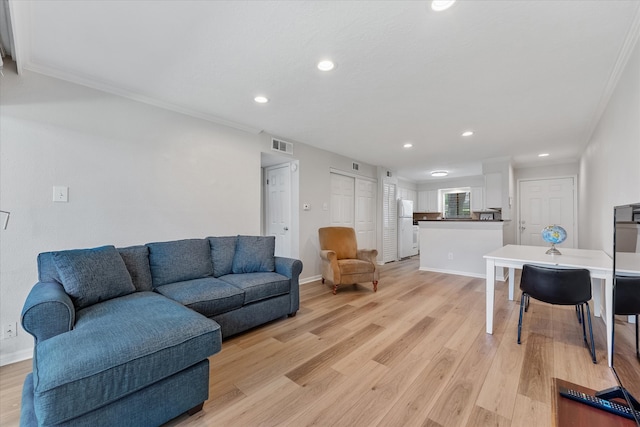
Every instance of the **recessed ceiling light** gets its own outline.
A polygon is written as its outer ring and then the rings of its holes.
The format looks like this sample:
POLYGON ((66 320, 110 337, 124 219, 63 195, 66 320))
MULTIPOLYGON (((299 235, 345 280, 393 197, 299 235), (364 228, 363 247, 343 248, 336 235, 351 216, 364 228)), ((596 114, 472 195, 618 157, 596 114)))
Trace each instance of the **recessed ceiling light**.
POLYGON ((328 60, 323 60, 318 63, 317 66, 318 69, 324 71, 328 71, 332 70, 335 66, 335 65, 332 61, 328 60))
POLYGON ((472 131, 466 131, 462 133, 462 136, 466 137, 471 136, 475 133, 472 131))
POLYGON ((448 172, 443 170, 440 170, 436 171, 432 171, 431 174, 432 177, 443 177, 448 175, 448 172))
POLYGON ((549 153, 542 153, 538 154, 538 157, 546 157, 550 155, 549 153))
POLYGON ((413 146, 413 144, 411 143, 406 143, 402 146, 405 148, 412 148, 413 146))
POLYGON ((256 96, 254 99, 255 102, 260 103, 265 103, 269 102, 269 99, 267 97, 261 96, 256 96))
POLYGON ((455 0, 433 0, 431 6, 431 8, 435 11, 442 11, 447 9, 451 7, 455 2, 455 0))

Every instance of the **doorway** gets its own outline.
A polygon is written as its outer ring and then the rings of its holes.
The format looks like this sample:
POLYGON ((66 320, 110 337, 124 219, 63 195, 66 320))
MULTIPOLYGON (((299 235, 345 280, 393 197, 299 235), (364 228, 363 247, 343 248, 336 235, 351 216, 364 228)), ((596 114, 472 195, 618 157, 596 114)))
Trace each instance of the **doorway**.
POLYGON ((519 206, 518 239, 521 245, 546 246, 550 245, 542 239, 541 232, 544 227, 551 225, 559 225, 567 231, 567 240, 561 245, 568 248, 575 248, 578 244, 577 238, 576 215, 577 197, 575 189, 575 177, 566 177, 562 178, 556 178, 519 181, 519 206))
POLYGON ((299 258, 299 214, 297 209, 299 197, 299 183, 298 160, 291 160, 281 164, 283 159, 279 156, 270 156, 263 153, 262 159, 263 179, 263 235, 275 236, 275 255, 292 258, 299 258))

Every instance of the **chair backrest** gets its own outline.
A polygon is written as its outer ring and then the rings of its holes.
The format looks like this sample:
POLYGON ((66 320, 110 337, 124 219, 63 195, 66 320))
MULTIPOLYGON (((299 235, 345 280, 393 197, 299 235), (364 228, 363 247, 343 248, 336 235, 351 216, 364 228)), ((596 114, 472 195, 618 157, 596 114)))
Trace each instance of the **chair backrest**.
POLYGON ((564 305, 572 305, 586 302, 591 299, 591 283, 589 270, 585 269, 565 269, 544 267, 528 264, 524 264, 520 284, 521 291, 525 292, 535 299, 553 304, 564 305))
POLYGON ((331 250, 335 251, 338 259, 355 259, 357 256, 357 241, 355 231, 353 228, 347 227, 325 227, 318 230, 319 234, 320 250, 331 250))
POLYGON ((633 315, 640 314, 640 277, 626 276, 620 276, 616 275, 615 287, 614 291, 615 295, 615 313, 621 315, 633 315))

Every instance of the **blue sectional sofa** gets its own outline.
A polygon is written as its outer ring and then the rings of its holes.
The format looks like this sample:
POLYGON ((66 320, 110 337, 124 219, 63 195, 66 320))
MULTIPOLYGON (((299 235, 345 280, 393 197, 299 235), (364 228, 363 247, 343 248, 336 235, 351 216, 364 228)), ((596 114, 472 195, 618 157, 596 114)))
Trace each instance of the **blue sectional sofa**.
POLYGON ((258 236, 233 236, 160 242, 124 248, 105 247, 42 253, 38 256, 39 282, 32 288, 22 311, 22 325, 34 338, 33 372, 27 376, 23 389, 21 415, 21 426, 157 426, 185 412, 196 413, 208 397, 209 383, 209 357, 221 350, 222 339, 283 316, 294 316, 299 308, 299 277, 303 264, 298 260, 274 256, 275 238, 258 236))

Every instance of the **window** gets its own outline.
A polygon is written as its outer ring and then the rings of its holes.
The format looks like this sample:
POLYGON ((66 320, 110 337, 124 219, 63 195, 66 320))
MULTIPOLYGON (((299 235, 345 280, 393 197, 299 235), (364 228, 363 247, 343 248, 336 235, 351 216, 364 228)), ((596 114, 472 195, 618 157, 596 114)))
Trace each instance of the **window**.
POLYGON ((466 188, 462 189, 456 189, 444 190, 442 191, 443 199, 443 212, 444 218, 470 218, 471 216, 470 189, 466 188))

